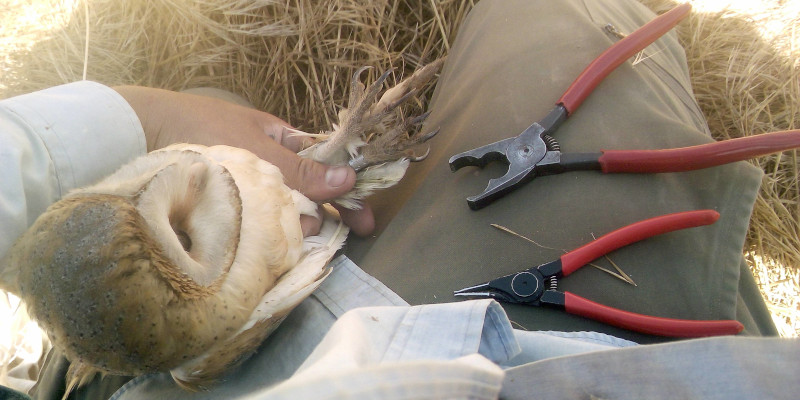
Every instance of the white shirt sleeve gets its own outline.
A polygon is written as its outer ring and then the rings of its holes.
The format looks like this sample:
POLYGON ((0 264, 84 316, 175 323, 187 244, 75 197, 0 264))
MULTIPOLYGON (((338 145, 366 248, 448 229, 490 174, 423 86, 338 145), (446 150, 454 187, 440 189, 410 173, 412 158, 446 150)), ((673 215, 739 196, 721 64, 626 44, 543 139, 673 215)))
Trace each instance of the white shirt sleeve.
POLYGON ((98 83, 84 81, 64 85, 0 101, 0 228, 0 257, 4 254, 13 243, 47 207, 72 189, 90 184, 109 174, 125 163, 146 152, 144 132, 135 111, 116 91, 98 83))

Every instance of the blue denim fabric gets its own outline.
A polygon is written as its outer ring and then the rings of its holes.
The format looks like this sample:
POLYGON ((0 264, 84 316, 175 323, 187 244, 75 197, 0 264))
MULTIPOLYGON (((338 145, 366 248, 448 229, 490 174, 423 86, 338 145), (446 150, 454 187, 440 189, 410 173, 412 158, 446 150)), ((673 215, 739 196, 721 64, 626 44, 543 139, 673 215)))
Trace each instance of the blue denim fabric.
POLYGON ((138 377, 121 388, 112 398, 230 399, 317 398, 515 398, 761 398, 792 398, 798 391, 797 375, 800 369, 800 341, 783 339, 715 338, 645 346, 596 332, 528 332, 513 329, 502 308, 492 299, 411 307, 344 256, 333 261, 334 271, 318 291, 298 307, 256 354, 206 392, 188 393, 175 386, 168 373, 138 377))
POLYGON ((300 305, 250 359, 206 392, 188 393, 177 387, 168 374, 157 374, 136 378, 121 388, 112 399, 154 398, 297 398, 314 389, 319 397, 355 394, 361 396, 386 398, 408 394, 432 396, 446 396, 468 393, 480 397, 495 398, 499 392, 503 374, 500 365, 511 366, 545 358, 633 345, 629 342, 598 333, 515 332, 500 304, 490 300, 480 300, 411 307, 380 282, 364 272, 343 255, 332 262, 333 272, 313 295, 300 305), (387 393, 387 382, 401 383, 403 390, 394 387, 387 393))

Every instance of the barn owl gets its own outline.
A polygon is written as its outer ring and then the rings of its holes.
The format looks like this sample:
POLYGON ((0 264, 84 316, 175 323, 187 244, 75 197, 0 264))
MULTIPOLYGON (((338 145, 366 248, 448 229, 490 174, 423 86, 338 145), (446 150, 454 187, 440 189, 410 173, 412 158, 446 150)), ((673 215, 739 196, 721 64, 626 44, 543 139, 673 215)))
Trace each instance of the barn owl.
MULTIPOLYGON (((70 361, 65 398, 74 388, 89 382, 96 373, 130 375, 169 371, 177 384, 191 391, 207 386, 228 369, 245 359, 278 325, 290 311, 317 288, 330 271, 326 265, 345 240, 348 228, 326 213, 319 235, 304 238, 300 226, 301 215, 319 216, 319 205, 285 185, 279 169, 245 150, 231 147, 176 144, 140 157, 94 185, 72 191, 48 208, 16 242, 0 265, 0 288, 19 294, 54 343, 70 361)), ((303 151, 302 156, 331 164, 357 163, 357 187, 338 201, 353 208, 370 192, 397 182, 414 156, 409 149, 433 135, 409 135, 405 132, 425 117, 393 121, 390 114, 434 75, 442 63, 438 60, 377 98, 386 74, 365 90, 359 81, 360 71, 354 75, 349 107, 340 113, 340 122, 320 142, 303 151)))

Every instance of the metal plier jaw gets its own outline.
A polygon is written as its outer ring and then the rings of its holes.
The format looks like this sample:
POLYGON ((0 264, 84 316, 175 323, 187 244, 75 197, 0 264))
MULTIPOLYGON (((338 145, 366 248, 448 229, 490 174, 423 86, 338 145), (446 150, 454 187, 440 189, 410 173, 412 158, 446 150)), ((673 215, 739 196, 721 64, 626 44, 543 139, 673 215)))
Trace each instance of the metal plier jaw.
POLYGON ((467 202, 471 209, 476 210, 482 208, 521 185, 531 180, 537 176, 537 166, 541 165, 558 164, 560 159, 560 151, 549 149, 545 137, 550 132, 554 132, 567 117, 567 112, 565 108, 557 105, 541 122, 535 122, 517 136, 508 138, 452 156, 448 162, 452 172, 466 166, 474 166, 482 168, 492 162, 500 162, 508 165, 508 170, 502 177, 489 180, 488 187, 480 194, 468 197, 467 202))
POLYGON ((454 291, 454 296, 459 296, 491 298, 503 302, 515 304, 524 304, 538 306, 545 300, 544 295, 547 290, 546 285, 547 281, 553 277, 560 277, 562 269, 560 259, 522 271, 506 275, 481 284, 454 291))

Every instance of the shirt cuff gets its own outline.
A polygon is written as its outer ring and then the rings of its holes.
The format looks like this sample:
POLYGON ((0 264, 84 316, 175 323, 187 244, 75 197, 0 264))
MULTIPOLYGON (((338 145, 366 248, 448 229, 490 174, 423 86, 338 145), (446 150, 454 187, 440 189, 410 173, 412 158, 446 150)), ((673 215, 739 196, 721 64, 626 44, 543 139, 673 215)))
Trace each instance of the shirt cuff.
POLYGON ((120 94, 109 87, 91 81, 81 81, 50 88, 41 91, 8 99, 3 101, 4 108, 14 114, 40 137, 53 163, 60 190, 62 196, 71 189, 88 185, 108 175, 129 161, 146 153, 146 143, 143 129, 136 113, 120 94))

